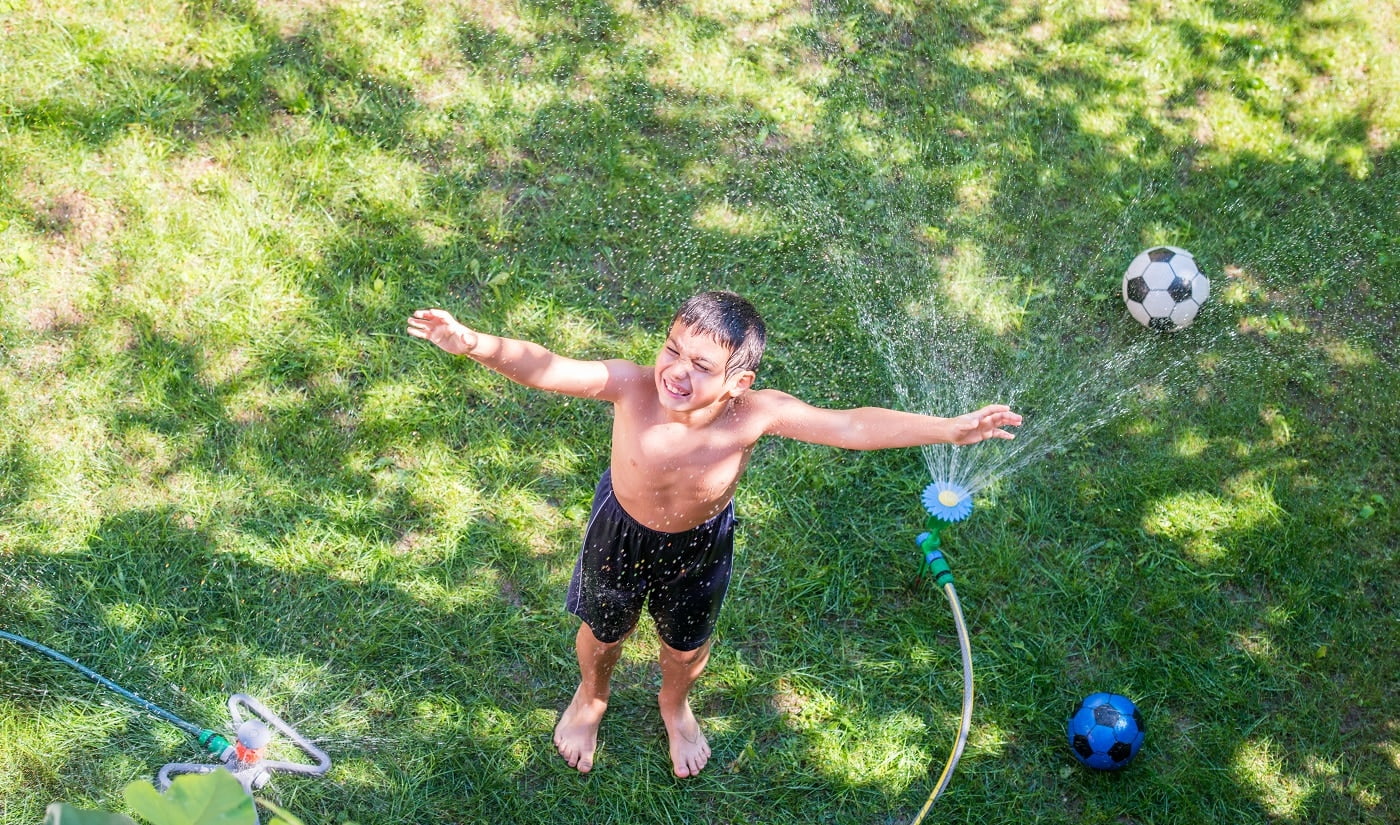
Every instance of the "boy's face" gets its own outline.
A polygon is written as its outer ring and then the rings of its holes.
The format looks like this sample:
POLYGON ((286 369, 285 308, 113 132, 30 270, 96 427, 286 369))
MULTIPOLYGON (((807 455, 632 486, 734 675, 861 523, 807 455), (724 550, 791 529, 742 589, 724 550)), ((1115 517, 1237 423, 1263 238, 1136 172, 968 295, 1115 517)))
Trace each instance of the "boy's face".
POLYGON ((678 320, 673 324, 666 341, 657 355, 654 376, 660 402, 664 408, 678 412, 689 412, 703 409, 717 403, 723 403, 743 393, 751 384, 755 376, 754 371, 746 370, 726 376, 726 369, 731 353, 729 349, 708 335, 692 328, 678 320))

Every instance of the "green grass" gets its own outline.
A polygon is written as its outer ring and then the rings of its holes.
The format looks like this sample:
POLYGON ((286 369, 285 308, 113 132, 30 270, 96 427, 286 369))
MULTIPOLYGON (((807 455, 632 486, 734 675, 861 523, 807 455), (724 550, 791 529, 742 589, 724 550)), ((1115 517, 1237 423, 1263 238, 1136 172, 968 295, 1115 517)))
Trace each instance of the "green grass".
MULTIPOLYGON (((549 733, 577 678, 562 597, 595 478, 607 461, 608 410, 531 393, 403 335, 405 315, 426 304, 575 355, 650 358, 674 304, 697 288, 722 285, 747 293, 767 316, 773 339, 760 381, 826 405, 898 404, 888 367, 859 319, 862 301, 897 309, 925 289, 975 346, 968 371, 934 378, 979 402, 1024 389, 1025 436, 1055 448, 995 485, 948 541, 977 656, 978 702, 968 753, 930 821, 1003 823, 1392 822, 1400 792, 1397 536, 1395 307, 1400 306, 1400 9, 1394 2, 733 2, 52 2, 0 0, 0 626, 53 646, 187 718, 217 726, 229 692, 253 693, 328 749, 337 767, 328 779, 278 778, 267 793, 309 822, 907 823, 923 802, 954 738, 960 695, 956 641, 942 597, 912 582, 924 467, 917 450, 860 455, 777 441, 761 445, 737 500, 743 522, 736 576, 710 669, 695 695, 716 755, 698 780, 673 780, 655 707, 654 643, 643 639, 623 658, 596 773, 581 779, 554 756, 549 733), (1034 389, 1147 377, 1151 368, 1104 373, 1101 342, 1135 334, 1115 295, 1122 268, 1142 246, 1163 241, 1191 248, 1211 272, 1216 293, 1181 370, 1150 384, 1105 425, 1061 440, 1035 425, 1069 402, 1034 389), (1150 729, 1140 761, 1122 775, 1090 775, 1067 757, 1062 723, 1077 698, 1103 688, 1135 697, 1150 729)), ((123 785, 197 753, 178 731, 134 711, 56 664, 0 647, 0 825, 37 824, 51 800, 120 809, 123 785)))

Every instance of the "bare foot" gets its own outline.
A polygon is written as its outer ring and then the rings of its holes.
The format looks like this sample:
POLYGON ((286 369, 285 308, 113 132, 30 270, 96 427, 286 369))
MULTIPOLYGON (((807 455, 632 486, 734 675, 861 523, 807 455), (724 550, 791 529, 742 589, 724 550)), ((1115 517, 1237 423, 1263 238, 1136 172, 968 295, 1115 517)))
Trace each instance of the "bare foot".
POLYGON ((704 768, 711 754, 711 749, 688 702, 683 702, 678 710, 668 712, 666 708, 662 707, 662 717, 666 727, 669 739, 669 748, 675 775, 682 778, 695 776, 704 768))
POLYGON ((557 750, 570 767, 574 767, 581 773, 587 773, 591 770, 597 745, 597 735, 601 720, 607 707, 607 701, 583 696, 579 688, 568 708, 564 711, 555 729, 553 740, 557 750))

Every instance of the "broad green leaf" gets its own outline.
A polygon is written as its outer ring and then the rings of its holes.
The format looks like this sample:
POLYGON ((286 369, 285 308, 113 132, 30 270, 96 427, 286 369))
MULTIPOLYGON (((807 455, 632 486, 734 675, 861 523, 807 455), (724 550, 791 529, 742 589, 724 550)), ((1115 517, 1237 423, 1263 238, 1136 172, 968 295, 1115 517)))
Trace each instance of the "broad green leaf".
POLYGON ((139 815, 154 825, 254 825, 257 821, 253 800, 234 776, 223 768, 204 774, 185 774, 175 778, 166 792, 162 795, 149 782, 139 781, 129 784, 125 790, 126 801, 139 815))
POLYGON ((76 808, 66 803, 54 803, 47 806, 44 825, 137 825, 134 821, 123 815, 100 811, 89 811, 76 808))

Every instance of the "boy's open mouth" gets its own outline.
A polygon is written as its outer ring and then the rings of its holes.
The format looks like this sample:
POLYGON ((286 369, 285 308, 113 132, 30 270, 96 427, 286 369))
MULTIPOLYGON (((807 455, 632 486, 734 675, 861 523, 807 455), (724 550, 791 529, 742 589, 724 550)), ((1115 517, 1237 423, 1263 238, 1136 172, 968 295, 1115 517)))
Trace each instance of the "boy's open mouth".
POLYGON ((688 397, 690 393, 688 389, 683 389, 677 385, 663 378, 662 383, 663 387, 669 394, 680 397, 688 397))

